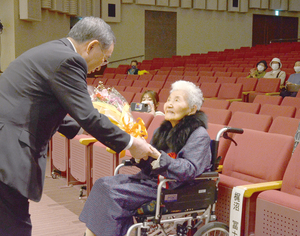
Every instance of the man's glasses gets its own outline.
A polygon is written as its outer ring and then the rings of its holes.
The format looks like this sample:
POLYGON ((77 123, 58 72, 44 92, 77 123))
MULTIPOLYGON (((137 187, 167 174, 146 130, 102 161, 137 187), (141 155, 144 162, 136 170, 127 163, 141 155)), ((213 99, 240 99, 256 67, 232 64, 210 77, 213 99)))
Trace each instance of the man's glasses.
POLYGON ((99 45, 100 49, 103 55, 104 60, 101 64, 101 66, 104 66, 108 64, 109 62, 106 55, 104 53, 100 45, 99 43, 99 45))

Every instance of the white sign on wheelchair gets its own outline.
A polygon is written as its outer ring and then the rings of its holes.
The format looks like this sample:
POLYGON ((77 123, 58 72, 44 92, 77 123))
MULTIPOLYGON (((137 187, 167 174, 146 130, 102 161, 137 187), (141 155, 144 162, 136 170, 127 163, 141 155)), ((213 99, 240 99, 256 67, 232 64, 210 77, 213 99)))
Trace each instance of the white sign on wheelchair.
POLYGON ((238 186, 233 188, 231 197, 230 212, 229 231, 229 235, 232 236, 240 236, 241 234, 241 224, 243 201, 245 189, 241 188, 238 186))
POLYGON ((177 194, 166 194, 164 200, 166 202, 173 202, 177 201, 177 194))

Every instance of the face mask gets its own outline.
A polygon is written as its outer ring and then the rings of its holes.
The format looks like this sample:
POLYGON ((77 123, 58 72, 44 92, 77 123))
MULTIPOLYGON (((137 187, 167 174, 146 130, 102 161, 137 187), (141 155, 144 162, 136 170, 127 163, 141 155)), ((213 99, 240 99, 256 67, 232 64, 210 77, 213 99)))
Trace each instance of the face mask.
POLYGON ((295 66, 294 69, 296 73, 299 73, 300 71, 300 66, 295 66))
POLYGON ((136 66, 132 66, 132 69, 136 69, 136 66))
POLYGON ((272 64, 272 66, 271 66, 273 70, 275 70, 279 69, 279 64, 272 64))
POLYGON ((262 72, 264 70, 264 66, 260 65, 258 65, 257 68, 259 72, 262 72))

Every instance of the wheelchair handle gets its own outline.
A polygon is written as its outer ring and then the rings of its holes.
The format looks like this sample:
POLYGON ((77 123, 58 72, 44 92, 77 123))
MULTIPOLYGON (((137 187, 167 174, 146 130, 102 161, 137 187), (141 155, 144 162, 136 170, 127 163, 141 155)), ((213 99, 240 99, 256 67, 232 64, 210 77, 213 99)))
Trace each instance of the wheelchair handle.
POLYGON ((244 130, 239 128, 229 127, 225 127, 223 128, 218 132, 215 140, 218 141, 220 140, 220 138, 224 132, 235 133, 239 134, 243 134, 244 130))

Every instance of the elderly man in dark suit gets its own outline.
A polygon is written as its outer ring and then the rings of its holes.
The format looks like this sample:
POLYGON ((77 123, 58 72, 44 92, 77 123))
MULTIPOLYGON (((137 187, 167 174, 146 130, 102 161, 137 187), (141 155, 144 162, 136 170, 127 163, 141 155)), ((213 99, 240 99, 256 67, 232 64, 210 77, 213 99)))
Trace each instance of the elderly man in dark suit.
POLYGON ((39 202, 42 193, 46 164, 47 145, 53 134, 58 130, 69 138, 73 138, 79 131, 81 127, 105 145, 118 152, 124 149, 129 149, 132 155, 137 158, 142 158, 151 154, 151 150, 149 146, 144 140, 135 138, 113 125, 105 115, 99 114, 93 106, 87 90, 86 78, 88 73, 95 71, 105 64, 113 52, 115 41, 115 37, 109 25, 99 18, 87 17, 79 21, 71 30, 67 38, 52 41, 31 49, 21 55, 9 65, 0 78, 0 235, 31 235, 31 223, 28 211, 29 206, 28 199, 39 202))

